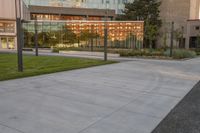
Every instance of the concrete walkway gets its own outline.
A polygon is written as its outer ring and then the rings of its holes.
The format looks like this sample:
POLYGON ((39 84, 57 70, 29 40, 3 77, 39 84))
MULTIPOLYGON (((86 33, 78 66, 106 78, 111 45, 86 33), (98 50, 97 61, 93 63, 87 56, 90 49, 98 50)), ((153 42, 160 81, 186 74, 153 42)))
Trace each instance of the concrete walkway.
MULTIPOLYGON (((103 60, 104 58, 104 53, 102 52, 92 52, 76 51, 71 51, 63 52, 65 51, 58 53, 53 53, 49 50, 39 50, 39 55, 46 56, 61 56, 68 57, 83 58, 98 59, 103 60)), ((112 54, 108 53, 108 60, 121 61, 119 62, 128 61, 136 60, 136 58, 131 58, 119 57, 119 54, 112 54)), ((15 50, 4 49, 0 49, 0 52, 3 53, 17 53, 17 51, 15 50)), ((23 51, 23 54, 26 54, 35 55, 35 52, 33 51, 23 51)))
POLYGON ((0 82, 0 133, 150 133, 169 112, 190 90, 200 79, 200 58, 178 62, 174 61, 140 60, 90 68, 52 74, 28 78, 0 82))

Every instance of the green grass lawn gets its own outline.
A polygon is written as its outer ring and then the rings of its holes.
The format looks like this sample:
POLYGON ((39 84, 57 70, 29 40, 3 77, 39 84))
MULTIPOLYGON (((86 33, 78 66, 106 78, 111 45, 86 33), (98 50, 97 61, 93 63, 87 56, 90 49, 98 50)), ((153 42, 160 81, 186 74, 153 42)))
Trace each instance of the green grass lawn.
POLYGON ((30 55, 26 55, 23 57, 24 65, 24 72, 18 72, 17 65, 17 58, 16 54, 4 54, 0 53, 0 81, 5 80, 19 78, 25 77, 38 75, 51 73, 70 70, 76 69, 89 67, 94 66, 107 64, 114 63, 114 61, 107 61, 107 62, 100 60, 91 59, 73 58, 68 57, 48 56, 38 56, 38 57, 30 55))

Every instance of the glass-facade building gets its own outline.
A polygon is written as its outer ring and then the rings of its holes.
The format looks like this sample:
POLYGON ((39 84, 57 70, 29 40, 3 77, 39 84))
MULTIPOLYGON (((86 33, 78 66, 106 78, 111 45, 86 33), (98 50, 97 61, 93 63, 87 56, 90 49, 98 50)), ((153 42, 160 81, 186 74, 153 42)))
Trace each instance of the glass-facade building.
MULTIPOLYGON (((128 1, 116 0, 111 0, 107 3, 109 10, 105 9, 107 8, 102 5, 106 5, 106 0, 84 0, 78 1, 68 0, 22 0, 24 1, 22 13, 23 15, 23 35, 24 39, 23 41, 25 47, 33 47, 36 45, 34 44, 36 29, 38 32, 38 43, 40 47, 49 47, 53 46, 70 47, 89 47, 93 45, 99 48, 104 47, 104 31, 106 27, 108 30, 108 48, 133 48, 142 47, 143 41, 143 33, 144 25, 142 21, 112 21, 116 14, 115 10, 111 10, 109 6, 113 5, 113 9, 115 9, 114 5, 122 4, 128 1), (37 21, 35 20, 37 17, 37 21)), ((9 7, 2 5, 0 0, 0 10, 9 10, 7 12, 0 14, 0 33, 0 48, 7 49, 17 49, 16 40, 16 25, 14 5, 11 4, 16 0, 2 0, 11 3, 7 5, 13 5, 9 7), (12 16, 8 17, 7 13, 12 10, 13 10, 12 16)))
POLYGON ((123 9, 124 3, 131 1, 126 0, 42 0, 30 0, 25 2, 29 5, 30 16, 31 14, 31 20, 24 24, 24 28, 25 46, 29 47, 34 46, 34 35, 35 31, 34 20, 37 19, 38 23, 37 27, 38 33, 39 42, 39 46, 44 47, 58 46, 65 47, 89 47, 93 45, 99 48, 104 47, 104 30, 106 25, 108 29, 108 48, 141 48, 143 43, 143 37, 144 23, 141 21, 113 21, 116 16, 116 13, 120 14, 123 9))
POLYGON ((51 6, 66 7, 83 8, 100 9, 112 9, 116 11, 116 14, 122 14, 122 12, 124 8, 124 3, 131 2, 135 1, 133 0, 24 0, 27 5, 31 5, 44 6, 51 6))
POLYGON ((95 47, 100 48, 104 46, 104 29, 107 28, 108 30, 108 48, 125 48, 129 49, 134 48, 141 48, 143 44, 143 29, 144 29, 143 25, 144 25, 142 21, 106 21, 108 22, 100 21, 38 21, 37 25, 35 26, 35 22, 36 21, 30 21, 24 24, 24 28, 25 46, 30 47, 30 46, 34 46, 34 39, 35 27, 36 27, 37 27, 38 33, 38 38, 39 46, 44 47, 58 46, 59 47, 82 47, 86 48, 91 47, 92 44, 95 47))
POLYGON ((31 5, 33 6, 29 6, 30 16, 32 20, 36 20, 34 19, 41 20, 78 20, 93 20, 98 21, 105 20, 105 18, 107 18, 107 20, 114 20, 116 16, 115 11, 113 10, 98 9, 80 8, 73 8, 61 7, 43 6, 35 6, 31 5), (105 17, 106 15, 107 17, 105 17))

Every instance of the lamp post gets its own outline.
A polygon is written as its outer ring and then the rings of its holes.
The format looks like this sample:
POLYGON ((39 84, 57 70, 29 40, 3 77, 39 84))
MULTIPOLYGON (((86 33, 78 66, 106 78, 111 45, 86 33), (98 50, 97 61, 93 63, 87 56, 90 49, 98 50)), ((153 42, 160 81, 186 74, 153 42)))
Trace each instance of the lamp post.
POLYGON ((93 52, 94 42, 94 25, 92 23, 91 28, 91 36, 90 34, 91 38, 91 52, 93 52))
POLYGON ((170 50, 170 57, 172 57, 173 53, 173 48, 174 34, 174 22, 172 22, 171 25, 171 37, 170 50))
POLYGON ((108 8, 109 0, 106 0, 106 11, 105 16, 104 27, 105 25, 104 30, 104 61, 107 61, 107 52, 108 38, 108 29, 107 25, 108 27, 107 23, 108 13, 108 8))
POLYGON ((181 48, 184 48, 184 26, 181 26, 181 48))
POLYGON ((22 53, 23 55, 22 48, 22 36, 21 31, 22 31, 21 27, 22 29, 21 25, 22 27, 21 14, 21 0, 15 0, 15 5, 16 21, 16 25, 17 33, 16 31, 17 35, 17 47, 18 63, 18 70, 19 72, 23 72, 23 57, 22 53))
POLYGON ((34 26, 35 30, 34 42, 35 44, 35 56, 38 56, 38 27, 37 16, 35 16, 34 26))

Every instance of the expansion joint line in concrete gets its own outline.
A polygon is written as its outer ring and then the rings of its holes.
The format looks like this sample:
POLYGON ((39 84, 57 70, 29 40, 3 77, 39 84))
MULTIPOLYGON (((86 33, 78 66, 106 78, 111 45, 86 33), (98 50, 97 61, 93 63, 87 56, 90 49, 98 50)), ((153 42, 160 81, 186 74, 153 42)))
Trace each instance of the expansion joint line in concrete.
POLYGON ((0 126, 2 126, 15 131, 21 133, 26 133, 18 129, 8 126, 4 124, 2 123, 4 122, 0 122, 0 126))
POLYGON ((91 124, 80 131, 77 133, 81 133, 88 129, 97 123, 103 120, 104 120, 104 119, 109 117, 115 113, 120 111, 122 109, 135 101, 138 97, 135 97, 135 98, 126 104, 117 109, 110 113, 106 115, 100 119, 91 124))

